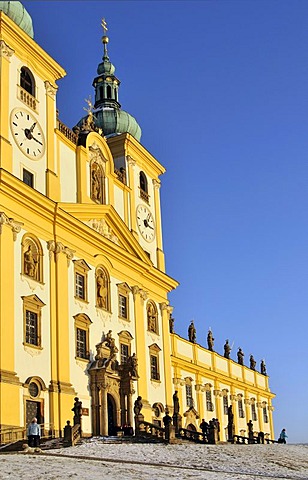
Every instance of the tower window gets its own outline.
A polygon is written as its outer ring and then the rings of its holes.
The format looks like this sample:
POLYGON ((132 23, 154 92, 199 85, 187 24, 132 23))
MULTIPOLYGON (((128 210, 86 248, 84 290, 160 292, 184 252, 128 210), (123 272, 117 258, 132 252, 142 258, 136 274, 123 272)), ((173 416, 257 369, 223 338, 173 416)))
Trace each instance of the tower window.
POLYGON ((29 186, 33 188, 34 184, 34 175, 30 172, 25 169, 23 169, 23 182, 29 186))
POLYGON ((112 90, 110 85, 107 85, 107 98, 112 98, 112 90))
POLYGON ((34 78, 32 74, 28 68, 24 67, 21 68, 20 77, 20 86, 34 97, 35 95, 35 83, 34 78))
POLYGON ((147 178, 144 172, 140 170, 139 179, 140 197, 148 203, 149 203, 148 184, 147 178))

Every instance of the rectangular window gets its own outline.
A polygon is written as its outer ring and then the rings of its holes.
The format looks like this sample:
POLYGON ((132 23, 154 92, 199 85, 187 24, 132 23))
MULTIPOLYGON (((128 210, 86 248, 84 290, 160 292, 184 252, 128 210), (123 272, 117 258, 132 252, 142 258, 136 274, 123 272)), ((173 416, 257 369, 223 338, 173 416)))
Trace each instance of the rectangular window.
POLYGON ((267 409, 265 406, 263 409, 263 417, 264 423, 268 423, 269 422, 267 413, 267 409))
POLYGON ((223 407, 224 415, 228 415, 228 398, 225 394, 225 396, 223 396, 223 407))
POLYGON ((127 305, 127 297, 121 294, 119 294, 119 317, 127 319, 128 318, 127 305))
POLYGON ((239 416, 240 418, 244 418, 245 416, 244 410, 243 407, 243 402, 240 398, 240 400, 238 400, 238 408, 239 416))
POLYGON ((25 169, 23 169, 23 182, 29 186, 33 188, 34 184, 34 175, 30 172, 25 169))
POLYGON ((39 346, 38 325, 38 315, 32 311, 26 310, 26 343, 32 345, 39 346))
POLYGON ((188 407, 193 407, 194 402, 193 401, 192 390, 192 386, 190 385, 186 385, 186 403, 188 407))
POLYGON ((151 379, 154 380, 160 380, 159 370, 158 365, 158 360, 157 356, 153 355, 150 356, 151 368, 151 379))
POLYGON ((252 421, 257 421, 256 407, 254 403, 252 404, 251 405, 251 409, 252 421))
POLYGON ((85 300, 85 277, 79 273, 77 271, 75 274, 75 293, 76 297, 81 299, 85 300))
POLYGON ((121 342, 120 346, 121 362, 121 364, 125 364, 129 356, 129 346, 126 344, 122 344, 121 342))
POLYGON ((87 345, 87 331, 83 329, 77 328, 76 331, 76 356, 80 358, 86 359, 88 358, 87 345))
POLYGON ((212 400, 212 395, 211 391, 206 391, 206 407, 207 411, 212 411, 210 412, 214 411, 214 406, 212 400))

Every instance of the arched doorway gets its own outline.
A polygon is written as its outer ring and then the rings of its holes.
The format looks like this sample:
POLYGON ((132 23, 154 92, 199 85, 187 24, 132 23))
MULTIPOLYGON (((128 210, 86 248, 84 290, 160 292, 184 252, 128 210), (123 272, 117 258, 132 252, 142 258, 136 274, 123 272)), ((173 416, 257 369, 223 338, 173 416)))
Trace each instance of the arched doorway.
POLYGON ((108 393, 107 396, 108 419, 108 436, 112 436, 117 434, 117 426, 116 417, 117 419, 116 412, 116 405, 114 399, 112 395, 108 393))
POLYGON ((193 431, 197 431, 195 425, 194 426, 191 422, 187 427, 188 430, 193 431))

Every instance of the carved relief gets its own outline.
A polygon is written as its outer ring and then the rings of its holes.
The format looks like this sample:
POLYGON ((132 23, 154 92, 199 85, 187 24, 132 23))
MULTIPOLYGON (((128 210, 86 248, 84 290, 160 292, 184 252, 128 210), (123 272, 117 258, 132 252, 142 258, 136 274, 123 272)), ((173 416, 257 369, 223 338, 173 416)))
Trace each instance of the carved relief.
POLYGON ((6 57, 8 60, 14 54, 14 50, 9 47, 2 39, 0 42, 0 56, 2 57, 6 57))
POLYGON ((45 81, 45 85, 46 93, 47 95, 53 98, 55 98, 57 91, 58 87, 52 84, 48 81, 45 81))
POLYGON ((49 257, 51 261, 52 256, 53 252, 55 254, 56 258, 57 261, 60 253, 64 253, 65 254, 67 258, 67 263, 69 267, 69 265, 71 260, 73 259, 75 251, 66 246, 65 246, 60 242, 55 242, 54 240, 51 240, 47 241, 47 248, 49 252, 49 257))
POLYGON ((3 225, 7 225, 8 226, 12 229, 13 235, 13 240, 16 241, 17 237, 17 235, 21 230, 22 225, 23 227, 23 223, 21 222, 16 221, 12 218, 9 218, 4 212, 0 212, 0 234, 2 234, 2 231, 3 225))
POLYGON ((22 274, 27 276, 39 282, 43 282, 43 270, 42 259, 43 255, 42 248, 39 241, 31 236, 25 235, 22 241, 22 274))
POLYGON ((119 241, 118 237, 114 234, 111 228, 104 219, 92 219, 85 223, 90 227, 106 238, 119 245, 119 241))
POLYGON ((96 306, 102 308, 106 310, 109 310, 109 279, 106 271, 102 267, 98 267, 96 271, 96 306))

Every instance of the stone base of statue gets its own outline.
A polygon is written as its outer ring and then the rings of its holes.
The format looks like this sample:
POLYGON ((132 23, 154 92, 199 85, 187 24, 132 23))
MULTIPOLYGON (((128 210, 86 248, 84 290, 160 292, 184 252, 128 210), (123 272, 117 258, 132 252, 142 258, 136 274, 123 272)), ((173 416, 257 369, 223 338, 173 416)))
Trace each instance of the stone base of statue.
POLYGON ((176 442, 175 427, 171 424, 165 426, 165 441, 168 443, 174 443, 176 442))
POLYGON ((228 442, 234 443, 235 428, 234 424, 228 424, 228 442))
POLYGON ((140 423, 141 425, 143 421, 144 423, 144 414, 143 416, 140 412, 139 414, 134 416, 135 424, 135 435, 138 436, 142 428, 140 428, 140 423))
POLYGON ((175 413, 172 418, 173 420, 173 425, 175 428, 175 433, 179 433, 179 431, 182 427, 182 417, 179 413, 175 413))

